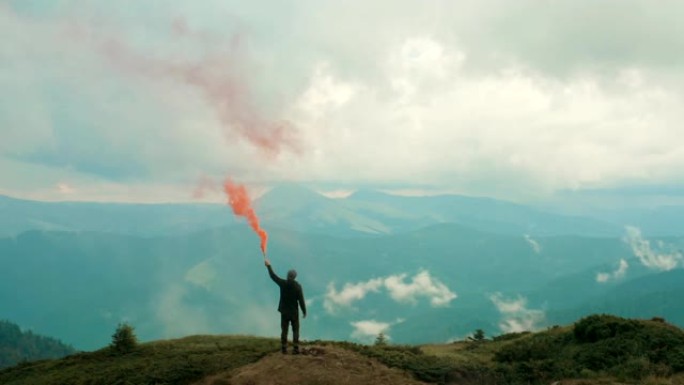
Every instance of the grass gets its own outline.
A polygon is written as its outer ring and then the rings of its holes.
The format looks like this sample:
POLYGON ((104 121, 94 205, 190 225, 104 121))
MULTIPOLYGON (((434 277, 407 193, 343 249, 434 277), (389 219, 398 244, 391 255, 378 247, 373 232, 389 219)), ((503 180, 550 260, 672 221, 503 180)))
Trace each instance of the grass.
POLYGON ((487 367, 493 369, 496 365, 494 359, 496 353, 504 347, 511 344, 517 339, 525 337, 530 334, 511 333, 493 340, 487 340, 478 342, 472 341, 458 341, 448 344, 431 344, 421 346, 421 350, 426 354, 434 356, 448 358, 457 366, 476 366, 487 367))
POLYGON ((534 333, 513 333, 497 337, 493 340, 461 342, 439 345, 426 345, 421 347, 401 346, 368 346, 346 343, 337 344, 378 360, 384 364, 411 372, 417 379, 431 383, 490 384, 546 384, 562 380, 572 379, 578 384, 609 384, 642 383, 672 385, 680 385, 684 371, 684 331, 661 320, 632 320, 606 315, 596 315, 583 318, 571 326, 550 328, 545 331, 534 333))
POLYGON ((279 342, 274 339, 240 336, 193 336, 180 339, 159 341, 139 345, 134 351, 126 354, 115 354, 106 348, 95 352, 72 355, 60 360, 49 360, 22 364, 11 368, 0 371, 0 383, 7 385, 43 385, 62 384, 81 385, 108 384, 117 385, 140 384, 154 384, 158 385, 187 384, 211 374, 235 369, 258 360, 267 354, 278 350, 279 342))
MULTIPOLYGON (((394 345, 371 346, 345 342, 312 341, 306 345, 332 345, 353 351, 389 366, 407 371, 419 380, 431 383, 488 384, 546 384, 561 380, 565 383, 580 385, 640 383, 651 385, 684 385, 684 331, 661 320, 631 320, 605 315, 595 315, 584 318, 573 325, 565 327, 554 327, 542 332, 509 334, 485 341, 459 342, 441 345, 407 346, 394 345)), ((117 354, 109 349, 73 355, 63 359, 26 363, 0 371, 0 384, 38 384, 189 384, 213 374, 230 371, 256 361, 270 353, 279 351, 279 340, 240 336, 194 336, 185 338, 141 344, 128 354, 117 354)))

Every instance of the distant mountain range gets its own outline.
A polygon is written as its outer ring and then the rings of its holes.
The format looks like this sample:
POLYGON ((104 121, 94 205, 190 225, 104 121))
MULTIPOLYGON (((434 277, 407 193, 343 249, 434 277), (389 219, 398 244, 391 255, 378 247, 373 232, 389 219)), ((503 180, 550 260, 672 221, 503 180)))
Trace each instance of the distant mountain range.
MULTIPOLYGON (((352 339, 361 320, 382 324, 395 343, 441 342, 463 336, 480 327, 491 336, 504 331, 503 325, 533 328, 569 322, 584 315, 603 311, 635 317, 661 316, 684 326, 684 315, 675 300, 684 294, 681 268, 662 273, 644 266, 625 239, 622 225, 587 217, 560 215, 498 200, 457 196, 401 197, 374 191, 359 191, 344 199, 332 199, 296 185, 277 186, 254 203, 269 236, 269 256, 280 275, 292 266, 298 269, 311 312, 303 330, 304 338, 352 339), (623 258, 630 266, 625 275, 603 283, 596 281, 597 274, 611 272, 623 258), (457 296, 441 306, 432 302, 440 284, 457 296), (333 312, 330 307, 330 294, 338 295, 339 307, 333 312)), ((148 205, 33 202, 0 197, 0 271, 4 272, 0 285, 0 318, 7 318, 57 337, 83 350, 105 346, 118 322, 126 320, 133 324, 143 340, 203 333, 228 333, 277 334, 277 290, 266 274, 258 248, 258 239, 242 220, 236 220, 226 205, 148 205)), ((674 249, 684 246, 684 236, 650 238, 655 254, 660 243, 674 249)))
MULTIPOLYGON (((285 184, 274 188, 255 201, 255 206, 265 226, 294 229, 299 231, 344 236, 396 234, 442 223, 454 223, 492 233, 521 235, 526 234, 540 236, 568 234, 591 236, 617 236, 623 232, 623 226, 592 218, 549 213, 526 206, 499 200, 451 195, 411 197, 392 195, 370 190, 361 190, 344 199, 332 199, 301 186, 285 184)), ((0 236, 11 236, 29 230, 95 231, 145 236, 158 236, 188 233, 237 223, 227 205, 214 204, 139 204, 64 202, 35 202, 0 196, 0 236)))
POLYGON ((30 230, 79 231, 89 231, 146 236, 154 236, 180 234, 235 223, 231 213, 224 206, 204 204, 134 204, 112 203, 70 202, 44 202, 21 200, 0 195, 0 236, 14 236, 30 230))

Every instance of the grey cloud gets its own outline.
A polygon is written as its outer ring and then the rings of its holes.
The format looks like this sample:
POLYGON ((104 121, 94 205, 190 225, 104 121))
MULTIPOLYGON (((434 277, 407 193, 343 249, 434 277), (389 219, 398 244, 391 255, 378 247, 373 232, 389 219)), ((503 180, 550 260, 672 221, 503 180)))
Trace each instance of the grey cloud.
MULTIPOLYGON (((550 194, 560 189, 605 188, 645 179, 650 183, 674 183, 681 179, 684 167, 679 130, 683 117, 680 106, 684 88, 680 56, 684 34, 676 33, 682 6, 676 3, 562 1, 550 3, 492 0, 472 3, 435 1, 323 2, 308 0, 290 3, 219 1, 166 3, 126 1, 115 2, 60 3, 60 7, 43 7, 40 2, 24 2, 12 12, 0 11, 0 32, 11 39, 0 47, 0 83, 0 123, 4 139, 0 146, 0 160, 47 168, 43 178, 65 168, 82 180, 92 177, 124 183, 147 181, 184 183, 202 174, 219 175, 230 172, 237 178, 261 183, 294 180, 354 186, 425 186, 455 192, 517 199, 550 194), (57 44, 55 37, 68 23, 80 24, 96 19, 98 34, 125 31, 135 47, 156 57, 201 57, 202 51, 173 33, 173 22, 204 34, 202 38, 216 45, 236 31, 245 36, 254 101, 268 117, 288 119, 302 129, 302 150, 300 154, 285 153, 267 160, 239 139, 226 137, 210 104, 196 88, 146 78, 128 79, 78 44, 57 44)), ((7 183, 14 186, 30 184, 19 178, 7 183)))

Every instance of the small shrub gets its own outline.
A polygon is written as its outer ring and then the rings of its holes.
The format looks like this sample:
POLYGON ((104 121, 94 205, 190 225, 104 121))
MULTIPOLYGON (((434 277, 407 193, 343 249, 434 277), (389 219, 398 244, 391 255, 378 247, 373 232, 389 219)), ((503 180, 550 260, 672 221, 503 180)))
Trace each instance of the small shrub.
POLYGON ((643 328, 643 325, 636 321, 608 315, 592 315, 581 319, 574 325, 574 336, 577 341, 583 343, 591 343, 612 338, 618 336, 636 332, 643 328))
POLYGON ((376 346, 386 346, 387 344, 387 339, 383 332, 380 332, 376 338, 374 344, 376 346))
POLYGON ((138 343, 137 338, 134 333, 134 328, 130 325, 126 323, 120 323, 117 328, 115 332, 112 336, 112 341, 110 345, 111 350, 117 353, 122 354, 128 353, 132 351, 137 347, 138 343))
POLYGON ((477 329, 473 334, 473 336, 468 338, 470 339, 470 340, 478 342, 481 342, 486 340, 485 333, 482 329, 477 329))

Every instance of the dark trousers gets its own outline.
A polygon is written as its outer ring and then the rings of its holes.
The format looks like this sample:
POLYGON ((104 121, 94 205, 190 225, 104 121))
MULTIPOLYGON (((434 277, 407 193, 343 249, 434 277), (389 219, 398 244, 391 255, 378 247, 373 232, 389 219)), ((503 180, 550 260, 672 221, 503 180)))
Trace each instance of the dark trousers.
POLYGON ((293 335, 293 344, 295 348, 298 348, 299 342, 299 314, 291 315, 281 314, 281 344, 284 349, 287 345, 288 328, 290 323, 292 325, 293 335))

